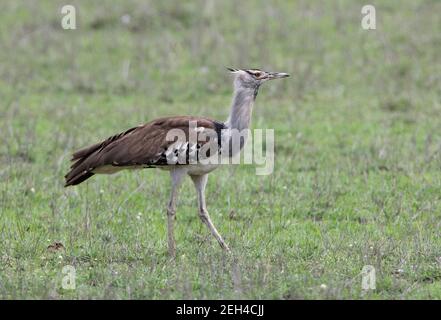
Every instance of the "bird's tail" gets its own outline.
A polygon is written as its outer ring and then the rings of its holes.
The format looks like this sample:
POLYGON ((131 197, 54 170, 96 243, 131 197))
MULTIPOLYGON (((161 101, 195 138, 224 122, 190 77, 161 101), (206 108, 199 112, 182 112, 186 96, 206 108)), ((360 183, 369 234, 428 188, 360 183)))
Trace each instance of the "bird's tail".
POLYGON ((94 175, 93 169, 94 170, 106 164, 106 162, 103 158, 101 153, 103 150, 114 142, 139 128, 141 128, 138 126, 129 129, 119 134, 112 136, 107 139, 103 141, 82 149, 74 153, 71 161, 73 162, 70 172, 65 175, 66 182, 65 187, 78 184, 86 180, 94 175))
POLYGON ((79 184, 94 175, 92 171, 93 165, 91 161, 93 157, 89 157, 93 154, 102 146, 102 143, 98 143, 96 144, 85 148, 78 151, 73 154, 71 161, 74 162, 71 166, 70 170, 65 176, 65 187, 71 186, 79 184))
POLYGON ((71 186, 79 184, 94 175, 94 173, 89 171, 84 170, 84 171, 76 175, 72 175, 72 171, 71 171, 65 176, 66 180, 65 187, 71 186))

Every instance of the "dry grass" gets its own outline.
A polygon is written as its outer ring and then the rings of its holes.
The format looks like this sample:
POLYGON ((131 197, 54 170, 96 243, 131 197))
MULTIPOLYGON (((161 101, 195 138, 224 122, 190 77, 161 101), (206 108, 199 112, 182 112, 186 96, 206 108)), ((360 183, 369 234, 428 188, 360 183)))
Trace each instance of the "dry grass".
POLYGON ((440 77, 441 25, 439 1, 392 1, 377 4, 378 30, 366 32, 360 29, 360 1, 328 1, 320 4, 307 1, 200 1, 184 2, 135 0, 113 4, 109 2, 71 1, 78 9, 78 31, 64 31, 59 27, 61 1, 2 1, 0 28, 0 125, 2 129, 0 150, 0 298, 270 298, 285 299, 308 298, 396 299, 441 297, 440 277, 441 159, 440 77), (225 119, 230 101, 231 85, 223 66, 254 67, 292 73, 290 80, 271 84, 261 89, 253 117, 254 128, 276 128, 276 163, 273 175, 258 177, 251 166, 223 168, 210 177, 208 207, 215 223, 233 249, 233 258, 226 258, 197 218, 194 192, 188 180, 182 189, 177 216, 178 259, 172 263, 166 255, 165 206, 169 186, 158 171, 128 172, 109 177, 97 177, 76 188, 63 189, 63 178, 71 151, 154 117, 177 114, 196 114, 225 119), (360 273, 364 265, 374 265, 377 271, 377 290, 367 293, 362 292, 360 273), (77 290, 69 291, 61 289, 62 266, 70 264, 77 269, 77 290), (54 242, 61 242, 66 250, 46 250, 54 242), (132 16, 128 26, 120 22, 124 13, 132 16))

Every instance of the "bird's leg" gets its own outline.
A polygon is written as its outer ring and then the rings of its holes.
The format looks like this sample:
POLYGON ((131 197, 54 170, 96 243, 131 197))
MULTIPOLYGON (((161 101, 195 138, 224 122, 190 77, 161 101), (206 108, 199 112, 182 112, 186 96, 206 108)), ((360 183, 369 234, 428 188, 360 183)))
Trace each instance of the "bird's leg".
POLYGON ((208 173, 203 175, 192 175, 191 177, 193 181, 197 191, 198 197, 198 202, 199 216, 203 223, 206 224, 213 236, 215 237, 219 244, 225 251, 230 252, 230 250, 228 246, 223 239, 213 224, 206 208, 205 199, 205 189, 208 178, 208 173))
POLYGON ((174 235, 174 221, 176 217, 176 204, 178 192, 179 187, 182 181, 183 173, 179 170, 172 170, 170 173, 172 182, 170 200, 168 204, 167 210, 168 236, 168 247, 169 255, 174 258, 176 255, 176 247, 174 235))

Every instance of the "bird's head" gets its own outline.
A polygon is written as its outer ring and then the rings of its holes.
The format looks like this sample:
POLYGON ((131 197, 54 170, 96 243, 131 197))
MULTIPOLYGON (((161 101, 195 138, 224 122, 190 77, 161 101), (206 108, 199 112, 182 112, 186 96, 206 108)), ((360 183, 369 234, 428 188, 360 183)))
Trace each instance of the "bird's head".
POLYGON ((269 72, 257 69, 243 69, 227 68, 230 72, 236 75, 235 81, 235 85, 239 85, 243 87, 255 88, 260 86, 264 82, 275 79, 279 79, 289 77, 289 74, 285 73, 275 72, 269 72))

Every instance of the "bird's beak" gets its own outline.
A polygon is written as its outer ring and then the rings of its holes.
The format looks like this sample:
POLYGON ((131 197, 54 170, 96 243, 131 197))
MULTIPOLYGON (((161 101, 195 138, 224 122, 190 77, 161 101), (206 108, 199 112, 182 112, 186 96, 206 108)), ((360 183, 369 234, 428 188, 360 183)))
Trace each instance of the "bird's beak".
POLYGON ((290 76, 290 75, 286 73, 272 72, 268 74, 268 78, 269 80, 285 78, 290 76))

